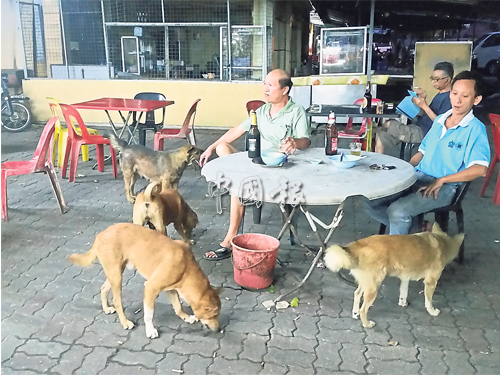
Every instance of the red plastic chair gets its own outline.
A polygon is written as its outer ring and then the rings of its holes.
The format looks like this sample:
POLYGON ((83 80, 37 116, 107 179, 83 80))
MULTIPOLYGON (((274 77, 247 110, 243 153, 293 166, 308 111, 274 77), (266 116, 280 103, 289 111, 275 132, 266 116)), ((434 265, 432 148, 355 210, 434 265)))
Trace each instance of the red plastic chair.
POLYGON ((67 208, 57 177, 51 158, 53 138, 57 117, 52 117, 45 126, 32 159, 25 161, 8 161, 1 164, 1 187, 2 193, 1 197, 2 201, 1 215, 3 221, 8 221, 7 190, 6 179, 10 176, 22 175, 42 172, 48 174, 53 190, 61 210, 63 214, 67 212, 67 208))
POLYGON ((104 149, 103 145, 110 145, 111 151, 113 173, 113 177, 117 178, 117 172, 116 151, 111 147, 109 139, 105 138, 100 135, 90 135, 78 111, 72 106, 64 104, 60 104, 61 109, 65 118, 66 124, 71 124, 75 123, 74 119, 78 125, 81 131, 81 135, 75 132, 73 126, 68 126, 68 136, 66 150, 64 157, 62 169, 62 178, 66 177, 68 162, 71 152, 71 158, 69 170, 69 182, 75 182, 78 162, 78 157, 80 153, 81 146, 84 145, 95 144, 97 150, 98 172, 104 172, 104 149))
MULTIPOLYGON (((480 196, 483 196, 494 170, 497 163, 500 159, 500 115, 494 114, 488 114, 491 122, 495 153, 493 158, 491 161, 487 174, 480 192, 480 196)), ((495 189, 493 196, 493 204, 500 205, 500 171, 499 173, 495 189)))
POLYGON ((181 128, 164 128, 157 131, 154 136, 154 150, 159 151, 163 150, 163 145, 164 139, 171 139, 182 138, 187 139, 188 143, 194 146, 196 145, 196 142, 194 130, 194 125, 198 102, 202 99, 197 99, 190 108, 182 125, 181 128))
POLYGON ((263 105, 266 104, 264 101, 260 100, 251 100, 246 103, 246 108, 249 115, 250 113, 250 111, 253 110, 255 111, 263 105))
MULTIPOLYGON (((353 118, 349 117, 346 127, 344 131, 338 131, 338 138, 347 138, 352 139, 357 142, 363 142, 363 149, 366 149, 366 141, 364 137, 367 130, 367 124, 370 119, 365 117, 363 118, 361 126, 359 130, 352 130, 353 124, 353 118)), ((376 106, 378 102, 381 102, 381 100, 376 98, 372 98, 371 106, 376 106)), ((352 104, 356 105, 362 105, 363 101, 363 98, 357 100, 352 104)), ((360 113, 360 118, 362 115, 360 113)))

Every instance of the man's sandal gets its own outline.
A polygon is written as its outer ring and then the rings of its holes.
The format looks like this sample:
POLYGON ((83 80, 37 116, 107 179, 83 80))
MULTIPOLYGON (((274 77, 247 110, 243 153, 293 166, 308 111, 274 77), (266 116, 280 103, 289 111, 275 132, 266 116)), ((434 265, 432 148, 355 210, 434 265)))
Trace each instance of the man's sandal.
POLYGON ((203 257, 205 259, 211 261, 216 261, 226 259, 230 257, 231 257, 232 252, 230 248, 224 247, 220 247, 219 249, 205 253, 203 257))

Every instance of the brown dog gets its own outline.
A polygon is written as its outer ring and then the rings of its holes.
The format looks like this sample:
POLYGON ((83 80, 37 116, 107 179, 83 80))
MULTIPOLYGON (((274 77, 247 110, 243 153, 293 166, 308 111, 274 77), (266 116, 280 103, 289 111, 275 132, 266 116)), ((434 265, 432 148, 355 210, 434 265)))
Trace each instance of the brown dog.
POLYGON ((409 235, 376 235, 350 243, 347 247, 343 247, 336 245, 330 247, 326 250, 324 260, 327 267, 335 273, 342 269, 349 269, 358 283, 358 287, 354 294, 354 301, 352 315, 354 319, 361 318, 364 327, 371 328, 376 324, 372 321, 368 321, 367 314, 369 308, 375 300, 379 286, 386 276, 395 276, 401 278, 399 304, 406 307, 409 280, 417 280, 424 279, 425 307, 430 315, 436 316, 441 312, 432 306, 432 299, 437 283, 446 264, 455 258, 464 239, 464 234, 459 234, 454 237, 450 237, 440 229, 439 225, 435 222, 431 232, 426 232, 409 235), (364 300, 360 310, 360 303, 362 296, 364 300))
POLYGON ((134 324, 126 318, 123 310, 121 297, 122 281, 122 274, 125 267, 129 268, 136 267, 139 273, 147 279, 144 285, 144 317, 147 338, 158 338, 158 333, 152 323, 155 299, 161 291, 165 291, 177 315, 187 322, 191 324, 199 320, 214 332, 219 327, 218 318, 221 305, 219 295, 221 290, 212 288, 206 276, 202 271, 195 259, 189 245, 181 241, 173 240, 155 231, 128 222, 114 225, 97 235, 92 247, 86 254, 74 254, 69 257, 70 261, 80 266, 89 266, 98 257, 107 278, 101 288, 101 300, 103 309, 106 314, 117 312, 120 322, 125 329, 132 329, 134 324), (190 316, 183 310, 179 297, 179 292, 194 311, 194 316, 190 316), (111 289, 113 293, 113 307, 108 305, 108 294, 111 289))
POLYGON ((120 153, 120 164, 123 174, 126 196, 129 202, 134 203, 136 198, 134 194, 134 186, 137 179, 141 176, 145 177, 151 181, 162 182, 162 189, 177 189, 179 181, 185 168, 201 157, 201 150, 196 147, 191 145, 187 145, 175 150, 169 151, 154 151, 146 147, 139 145, 129 145, 123 140, 111 134, 105 136, 110 140, 112 147, 120 153))
POLYGON ((192 231, 198 222, 198 218, 196 214, 184 200, 177 190, 173 189, 162 190, 161 182, 152 182, 146 187, 145 191, 140 193, 136 198, 133 210, 133 223, 142 226, 147 223, 153 226, 155 230, 166 235, 166 225, 173 223, 176 230, 186 243, 195 243, 191 238, 192 231))

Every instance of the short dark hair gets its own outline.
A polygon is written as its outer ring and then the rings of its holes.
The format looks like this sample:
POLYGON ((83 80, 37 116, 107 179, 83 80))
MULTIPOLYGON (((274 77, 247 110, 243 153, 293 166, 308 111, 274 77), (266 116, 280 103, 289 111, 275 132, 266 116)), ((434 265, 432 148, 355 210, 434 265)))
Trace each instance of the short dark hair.
POLYGON ((476 97, 482 95, 483 91, 483 85, 484 85, 482 77, 480 74, 474 71, 462 71, 456 76, 455 77, 452 82, 452 88, 456 82, 460 80, 473 80, 474 82, 474 87, 475 95, 476 97))
POLYGON ((440 70, 445 72, 447 76, 451 77, 449 78, 452 79, 453 79, 454 73, 454 68, 452 63, 448 62, 439 62, 434 66, 434 70, 440 70))
POLYGON ((280 69, 279 69, 281 74, 281 78, 279 79, 279 83, 281 88, 289 87, 288 95, 289 93, 290 95, 291 88, 292 90, 293 82, 289 74, 289 73, 284 70, 280 69))

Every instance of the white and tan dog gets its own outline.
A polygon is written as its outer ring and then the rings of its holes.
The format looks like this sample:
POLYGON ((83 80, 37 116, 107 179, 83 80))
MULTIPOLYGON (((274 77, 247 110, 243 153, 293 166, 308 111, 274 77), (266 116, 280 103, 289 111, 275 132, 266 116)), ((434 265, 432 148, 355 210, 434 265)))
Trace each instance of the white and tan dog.
POLYGON ((107 314, 117 312, 120 322, 125 329, 131 329, 135 324, 127 319, 123 311, 121 294, 122 284, 122 274, 125 267, 130 268, 136 267, 138 272, 147 279, 144 285, 144 317, 147 338, 158 338, 158 333, 152 323, 155 300, 160 292, 165 291, 177 315, 185 321, 191 324, 199 320, 214 332, 219 326, 218 317, 221 305, 219 295, 221 290, 212 288, 206 276, 202 271, 195 259, 189 245, 182 241, 173 240, 158 232, 130 223, 123 223, 113 225, 97 235, 92 247, 86 254, 74 254, 69 257, 70 261, 82 267, 89 266, 97 257, 102 265, 107 278, 101 288, 101 301, 103 310, 107 314), (183 310, 179 297, 179 292, 194 311, 193 317, 189 315, 183 310), (111 289, 113 293, 113 306, 108 306, 108 295, 111 289))
POLYGON ((159 182, 152 182, 146 187, 145 191, 138 195, 134 204, 133 213, 133 223, 142 226, 147 223, 153 226, 155 230, 166 235, 166 226, 173 222, 176 230, 186 243, 195 243, 191 238, 193 228, 197 225, 198 221, 197 215, 189 206, 176 189, 166 189, 162 190, 162 184, 159 182))
POLYGON ((352 315, 354 319, 361 318, 364 327, 371 328, 376 324, 372 321, 368 321, 367 314, 369 308, 375 300, 379 286, 386 276, 395 276, 401 279, 399 302, 400 306, 407 306, 408 285, 410 280, 417 280, 424 279, 425 307, 430 315, 436 316, 441 312, 432 306, 432 298, 438 281, 445 266, 455 258, 464 239, 464 233, 451 237, 440 229, 439 225, 435 222, 431 232, 426 232, 409 235, 375 235, 351 243, 345 247, 335 245, 330 247, 326 250, 324 260, 327 267, 335 273, 342 269, 349 269, 359 285, 354 294, 354 300, 352 315), (363 297, 363 304, 360 310, 361 297, 363 297))

